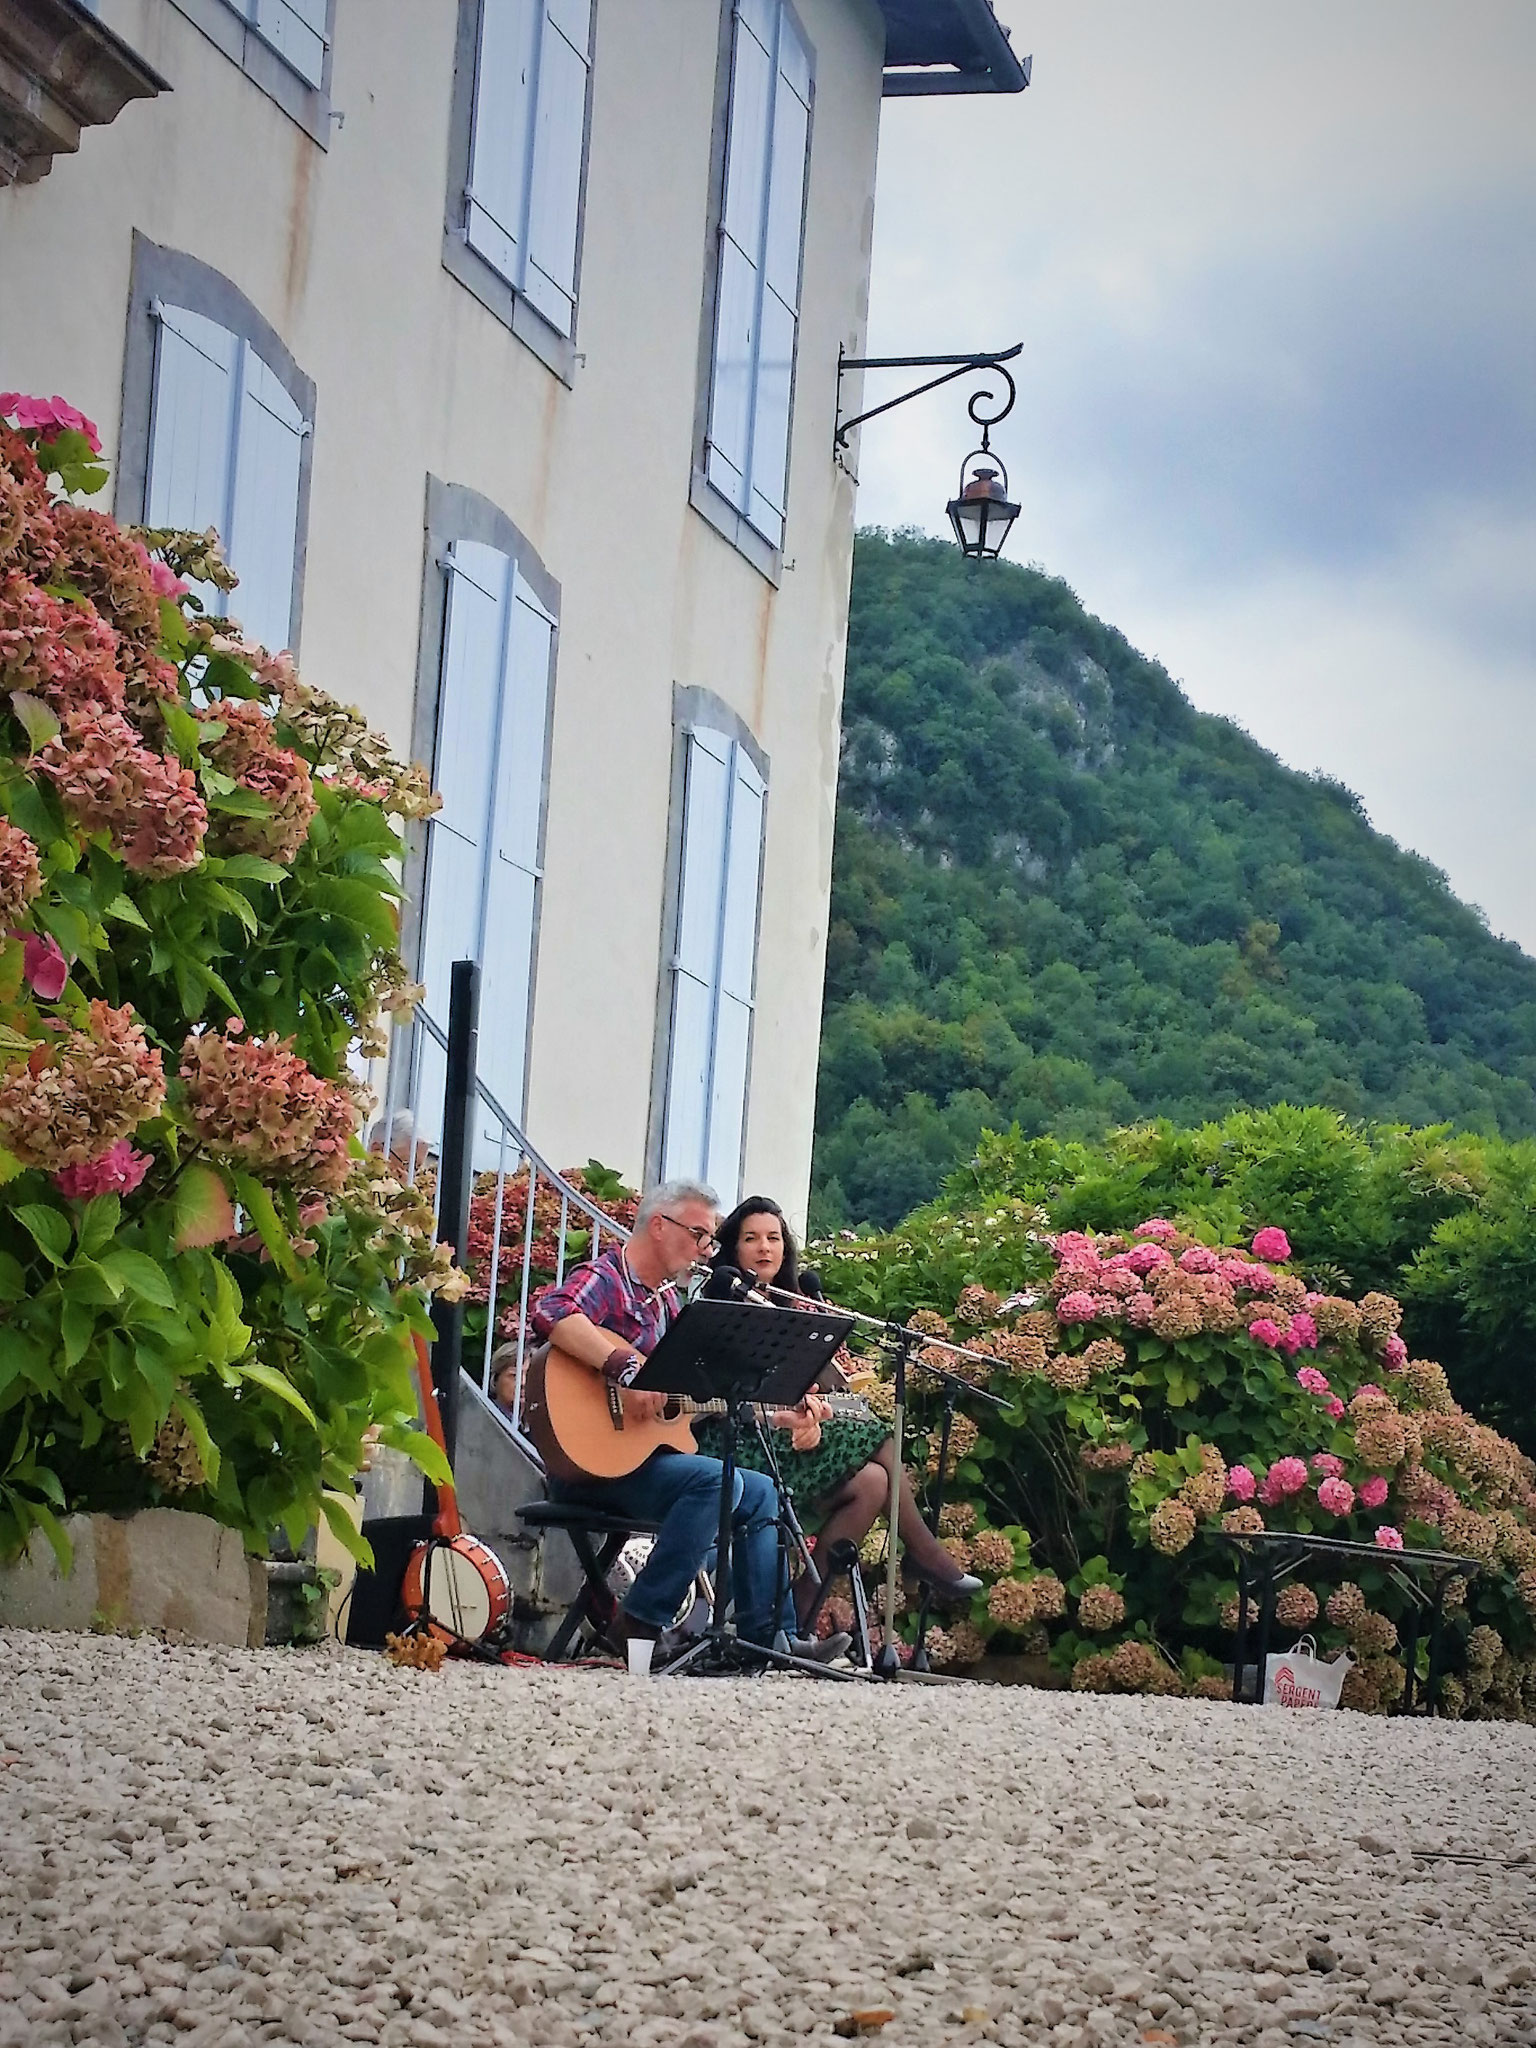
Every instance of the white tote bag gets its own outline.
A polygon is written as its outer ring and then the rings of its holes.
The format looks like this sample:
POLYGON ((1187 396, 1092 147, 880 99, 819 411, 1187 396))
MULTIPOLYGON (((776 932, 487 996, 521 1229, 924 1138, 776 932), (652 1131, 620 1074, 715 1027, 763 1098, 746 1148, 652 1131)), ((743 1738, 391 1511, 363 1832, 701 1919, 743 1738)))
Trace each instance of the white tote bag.
POLYGON ((1337 1708, 1344 1681, 1354 1662, 1346 1649, 1330 1662, 1319 1659, 1314 1637, 1304 1635, 1290 1652, 1266 1657, 1263 1704, 1288 1708, 1337 1708))

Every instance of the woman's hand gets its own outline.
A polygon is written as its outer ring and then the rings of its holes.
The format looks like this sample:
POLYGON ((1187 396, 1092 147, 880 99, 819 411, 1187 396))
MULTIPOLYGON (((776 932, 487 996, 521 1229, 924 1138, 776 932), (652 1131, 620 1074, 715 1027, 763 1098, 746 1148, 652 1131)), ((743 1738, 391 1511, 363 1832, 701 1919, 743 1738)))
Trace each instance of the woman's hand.
POLYGON ((799 1452, 807 1452, 816 1448, 821 1440, 821 1424, 831 1413, 830 1406, 814 1393, 808 1393, 795 1408, 781 1411, 775 1418, 778 1426, 789 1428, 792 1448, 799 1452))

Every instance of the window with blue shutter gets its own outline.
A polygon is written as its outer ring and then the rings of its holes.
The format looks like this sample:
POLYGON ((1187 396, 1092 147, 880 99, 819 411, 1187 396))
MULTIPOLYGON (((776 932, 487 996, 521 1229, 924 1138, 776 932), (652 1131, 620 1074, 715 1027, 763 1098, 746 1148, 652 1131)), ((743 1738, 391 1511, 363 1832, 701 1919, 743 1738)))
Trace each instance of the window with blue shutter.
POLYGON ((217 531, 240 583, 229 596, 207 585, 197 589, 206 610, 222 615, 232 611, 248 635, 275 652, 291 646, 303 447, 311 426, 284 384, 248 341, 189 308, 155 302, 157 328, 144 518, 149 526, 217 531))
POLYGON ((705 472, 709 481, 775 548, 783 542, 813 81, 812 56, 788 0, 736 0, 727 132, 725 186, 719 234, 714 335, 705 472))
MULTIPOLYGON (((444 564, 448 580, 434 771, 443 806, 430 822, 423 919, 422 974, 431 1014, 446 1018, 452 962, 471 957, 482 966, 478 1077, 514 1119, 523 1117, 542 860, 543 800, 555 623, 505 552, 478 541, 453 542, 444 564)), ((422 1096, 424 1110, 442 1099, 441 1056, 433 1047, 422 1096)), ((494 1168, 500 1126, 477 1133, 477 1166, 494 1168)))
POLYGON ((766 785, 743 744, 717 731, 696 726, 686 734, 680 873, 672 970, 671 1011, 662 1138, 662 1177, 695 1176, 714 1186, 726 1206, 733 1206, 739 1191, 748 1085, 758 926, 758 897, 766 785))
POLYGON ((260 36, 282 57, 286 64, 310 85, 319 89, 323 82, 328 35, 328 12, 330 0, 238 0, 237 11, 242 11, 260 36))
POLYGON ((481 0, 468 176, 464 197, 464 236, 469 245, 563 336, 574 329, 577 253, 591 53, 592 0, 481 0))

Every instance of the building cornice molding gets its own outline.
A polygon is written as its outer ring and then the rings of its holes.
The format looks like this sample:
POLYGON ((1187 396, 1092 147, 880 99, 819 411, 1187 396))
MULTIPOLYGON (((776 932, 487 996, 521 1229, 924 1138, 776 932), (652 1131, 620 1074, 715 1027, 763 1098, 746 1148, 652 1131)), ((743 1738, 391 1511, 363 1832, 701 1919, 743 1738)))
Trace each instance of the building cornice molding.
POLYGON ((55 155, 77 151, 83 128, 111 123, 131 98, 154 98, 170 85, 78 0, 0 0, 0 184, 36 182, 49 173, 55 155))

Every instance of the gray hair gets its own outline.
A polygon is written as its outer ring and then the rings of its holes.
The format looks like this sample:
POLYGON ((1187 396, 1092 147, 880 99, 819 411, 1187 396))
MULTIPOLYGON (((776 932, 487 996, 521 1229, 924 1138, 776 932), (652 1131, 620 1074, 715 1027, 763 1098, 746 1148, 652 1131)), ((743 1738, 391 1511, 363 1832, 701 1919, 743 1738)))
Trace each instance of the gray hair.
POLYGON ((684 1177, 668 1179, 652 1187, 642 1195, 635 1217, 635 1230, 642 1228, 654 1214, 670 1209, 683 1202, 699 1203, 719 1214, 719 1199, 714 1189, 702 1181, 684 1177))

